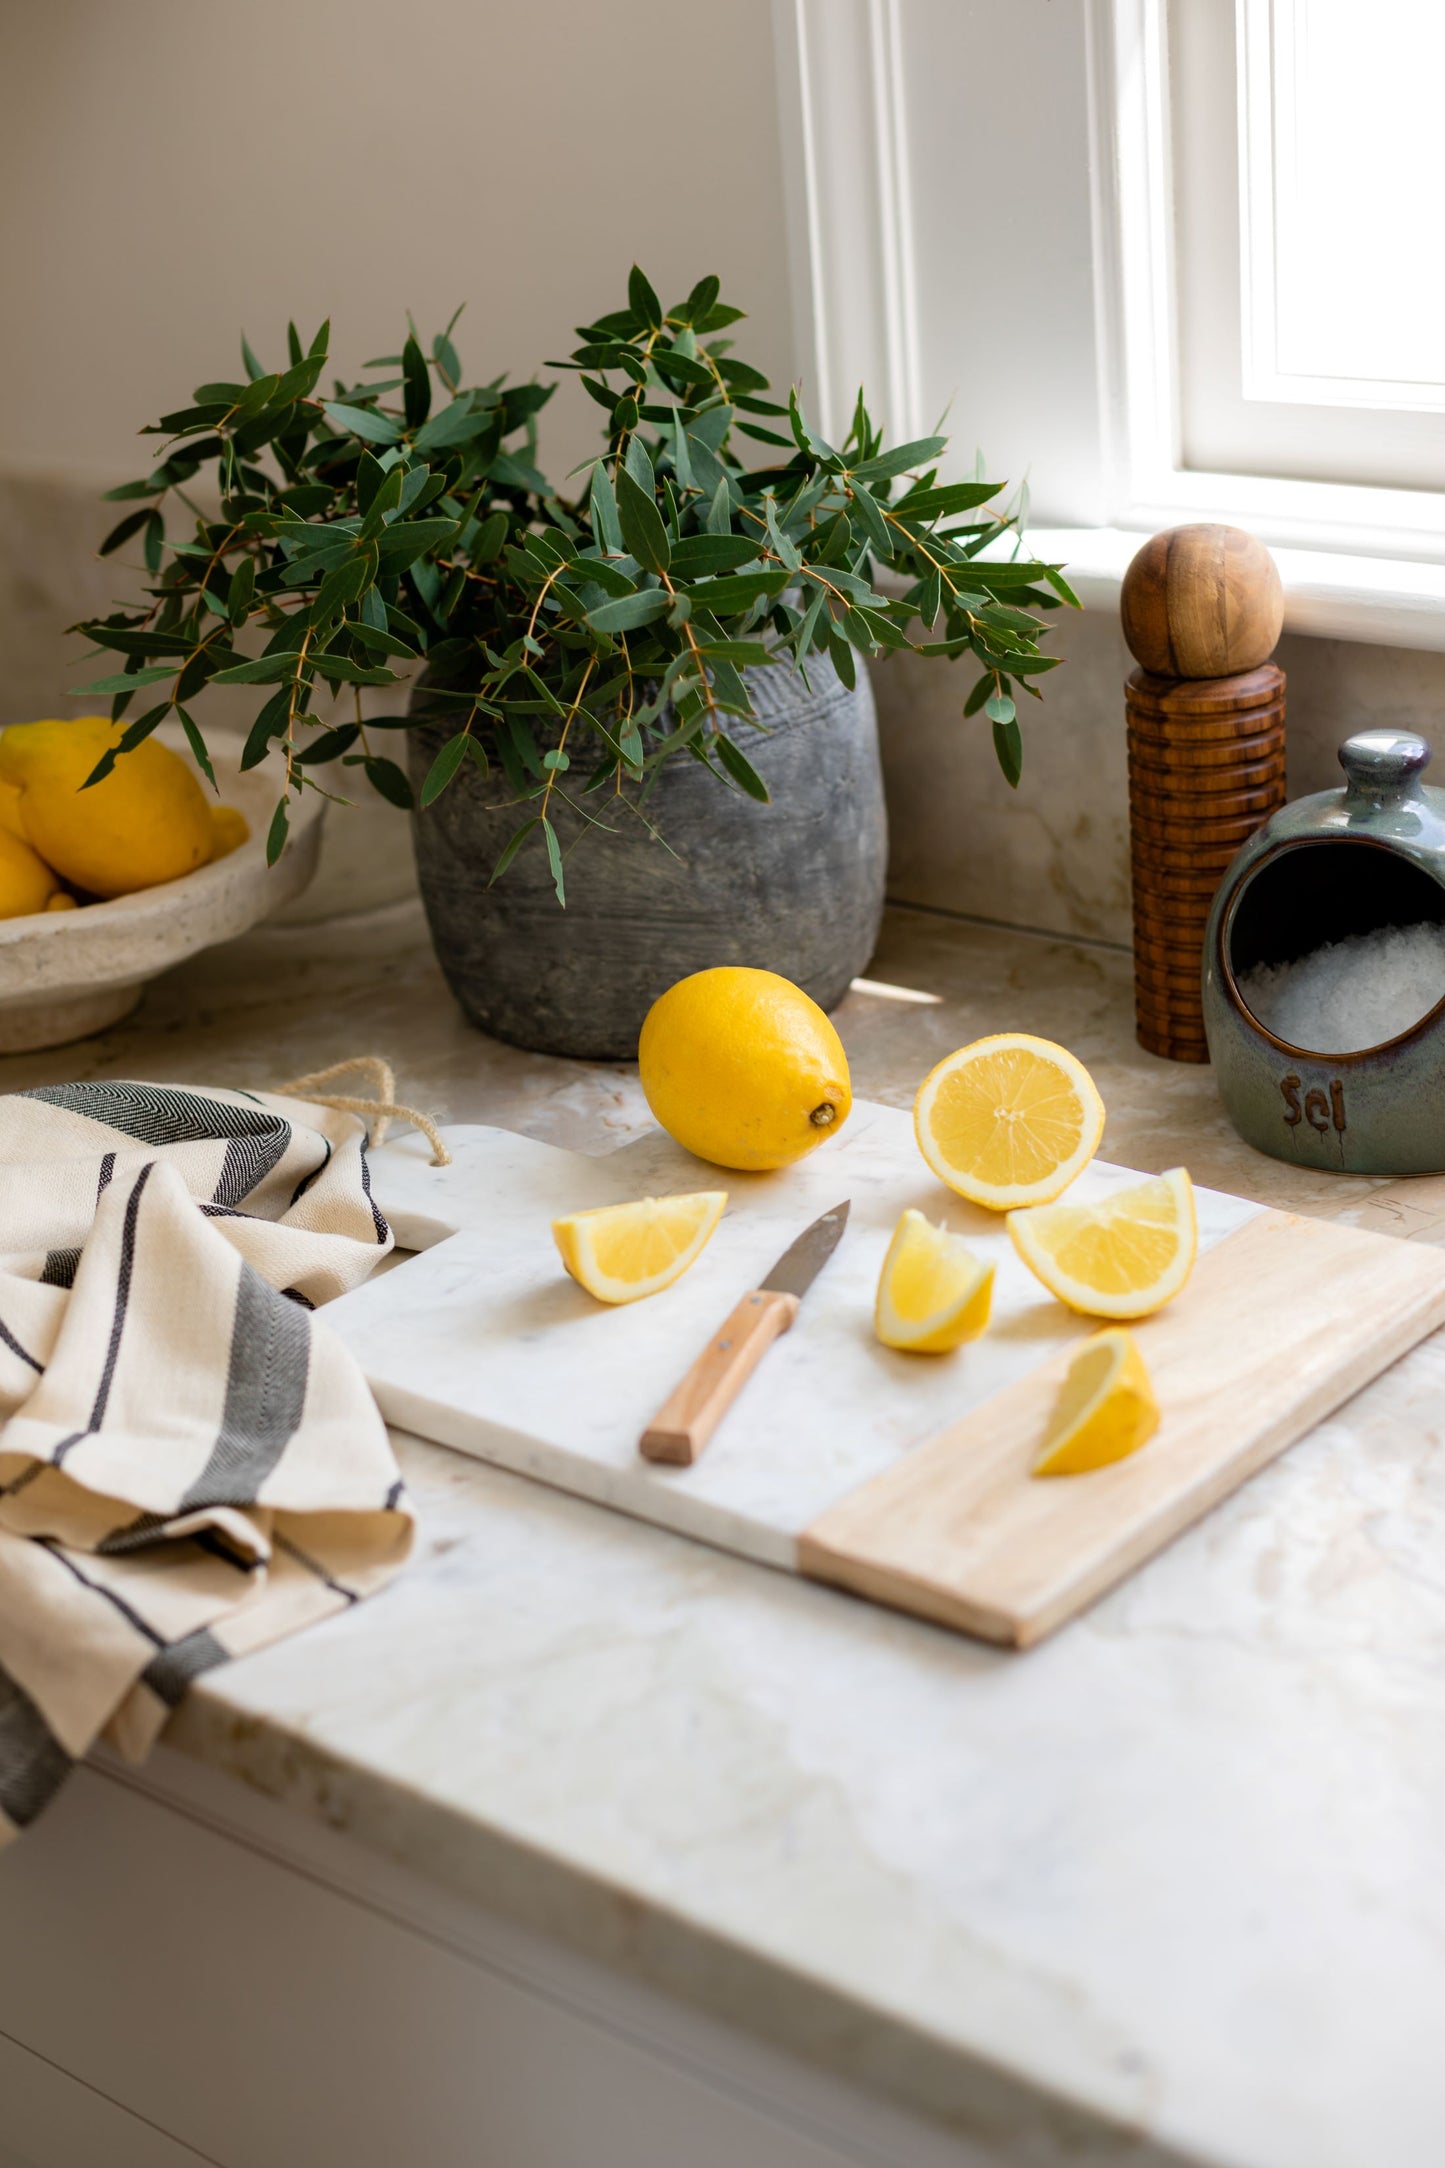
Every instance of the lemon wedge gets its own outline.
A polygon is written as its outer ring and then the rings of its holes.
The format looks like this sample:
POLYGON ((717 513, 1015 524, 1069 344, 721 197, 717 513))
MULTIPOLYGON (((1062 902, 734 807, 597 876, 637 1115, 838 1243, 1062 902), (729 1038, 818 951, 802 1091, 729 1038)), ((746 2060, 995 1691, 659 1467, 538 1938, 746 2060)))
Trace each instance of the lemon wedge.
POLYGON ((1070 1052, 1052 1042, 1025 1034, 1000 1034, 971 1043, 947 1057, 927 1075, 915 1098, 915 1131, 921 1152, 934 1173, 961 1196, 995 1211, 1044 1203, 1058 1196, 1096 1153, 1104 1126, 1104 1106, 1087 1070, 1070 1052))
POLYGON ((727 1202, 726 1192, 702 1192, 594 1208, 552 1221, 552 1232, 567 1271, 595 1298, 609 1304, 629 1303, 670 1286, 690 1267, 712 1236, 727 1202))
POLYGON ((915 1352, 944 1353, 981 1334, 989 1324, 994 1272, 968 1249, 963 1238, 929 1222, 922 1212, 911 1208, 904 1211, 895 1230, 880 1272, 875 1308, 875 1331, 880 1342, 893 1348, 915 1352))
POLYGON ((1112 1327, 1090 1338, 1076 1355, 1061 1386, 1042 1451, 1032 1471, 1036 1477, 1085 1473, 1125 1458, 1144 1445, 1159 1427, 1160 1413, 1144 1362, 1132 1335, 1123 1327, 1112 1327))
POLYGON ((1009 1213, 1006 1225, 1019 1256, 1048 1290, 1075 1311, 1103 1317, 1134 1320, 1154 1312, 1179 1292, 1190 1274, 1197 1250, 1197 1230, 1191 1182, 1186 1169, 1177 1168, 1086 1204, 1057 1203, 1009 1213))

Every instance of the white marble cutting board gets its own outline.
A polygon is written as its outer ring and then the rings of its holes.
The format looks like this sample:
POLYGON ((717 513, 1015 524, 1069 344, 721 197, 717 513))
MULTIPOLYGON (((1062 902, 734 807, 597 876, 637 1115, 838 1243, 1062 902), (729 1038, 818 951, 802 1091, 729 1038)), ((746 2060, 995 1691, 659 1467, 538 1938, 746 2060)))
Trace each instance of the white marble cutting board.
MULTIPOLYGON (((693 1158, 660 1132, 599 1159, 563 1151, 497 1128, 459 1127, 445 1131, 454 1165, 431 1169, 424 1140, 409 1136, 371 1154, 373 1190, 403 1245, 425 1251, 328 1307, 325 1320, 355 1351, 388 1419, 434 1440, 777 1567, 796 1569, 796 1541, 820 1514, 952 1422, 1092 1329, 1048 1296, 1016 1258, 999 1216, 972 1207, 940 1186, 919 1156, 909 1113, 859 1101, 844 1131, 793 1167, 770 1175, 726 1174, 693 1158), (813 1218, 846 1197, 852 1206, 844 1241, 804 1301, 795 1327, 772 1348, 697 1465, 677 1470, 642 1461, 636 1444, 651 1415, 733 1306, 813 1218), (711 1243, 683 1279, 661 1295, 618 1309, 600 1306, 564 1274, 549 1228, 553 1216, 595 1204, 717 1186, 729 1190, 729 1206, 711 1243), (884 1349, 872 1335, 872 1304, 882 1257, 901 1211, 912 1204, 961 1233, 998 1268, 990 1333, 948 1357, 914 1357, 884 1349)), ((1197 1190, 1202 1248, 1244 1225, 1260 1208, 1230 1195, 1197 1190)), ((1096 1161, 1074 1188, 1081 1198, 1140 1178, 1096 1161)))

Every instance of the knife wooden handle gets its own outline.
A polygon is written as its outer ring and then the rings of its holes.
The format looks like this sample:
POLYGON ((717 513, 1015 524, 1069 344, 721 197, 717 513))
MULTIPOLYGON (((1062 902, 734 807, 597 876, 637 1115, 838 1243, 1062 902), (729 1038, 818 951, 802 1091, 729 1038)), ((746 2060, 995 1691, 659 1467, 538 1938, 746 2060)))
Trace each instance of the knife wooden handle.
POLYGON ((698 1458, 719 1423, 773 1341, 792 1326, 800 1305, 796 1295, 758 1290, 745 1296, 663 1405, 639 1441, 642 1456, 656 1462, 690 1465, 698 1458))

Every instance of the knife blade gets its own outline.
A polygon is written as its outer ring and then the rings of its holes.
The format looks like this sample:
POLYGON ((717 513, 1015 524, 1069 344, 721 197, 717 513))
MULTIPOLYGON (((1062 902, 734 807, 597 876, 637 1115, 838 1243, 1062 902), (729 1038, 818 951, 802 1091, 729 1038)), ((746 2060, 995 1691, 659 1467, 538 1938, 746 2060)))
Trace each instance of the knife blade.
POLYGON ((682 1465, 694 1463, 771 1343, 793 1325, 803 1296, 836 1249, 846 1226, 851 1200, 845 1200, 811 1224, 781 1255, 760 1287, 745 1295, 660 1409, 639 1440, 642 1455, 652 1461, 682 1465))
POLYGON ((846 1227, 851 1200, 844 1200, 810 1225, 782 1254, 761 1284, 761 1291, 787 1293, 801 1299, 834 1251, 846 1227))

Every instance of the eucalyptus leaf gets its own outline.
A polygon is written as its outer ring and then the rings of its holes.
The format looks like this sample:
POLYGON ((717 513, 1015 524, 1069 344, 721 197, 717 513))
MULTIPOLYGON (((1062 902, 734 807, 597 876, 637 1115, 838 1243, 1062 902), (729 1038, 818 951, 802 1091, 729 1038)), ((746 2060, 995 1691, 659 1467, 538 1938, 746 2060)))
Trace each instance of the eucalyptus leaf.
POLYGON ((420 805, 425 808, 435 800, 452 780, 464 761, 470 740, 468 734, 464 732, 455 735, 444 744, 433 761, 424 780, 419 796, 420 805))
POLYGON ((718 758, 727 772, 746 794, 761 803, 771 803, 770 794, 765 783, 739 748, 728 736, 719 731, 714 740, 718 758))
POLYGON ((1016 720, 1000 721, 993 722, 993 741, 999 766, 1010 786, 1017 789, 1022 773, 1023 752, 1021 732, 1016 720))
POLYGON ((644 492, 631 473, 625 467, 617 474, 615 483, 620 527, 625 548, 642 564, 659 573, 667 572, 671 555, 668 537, 654 497, 644 492))
POLYGON ((287 800, 283 797, 276 806, 268 831, 266 847, 266 858, 268 866, 276 865, 287 843, 289 819, 287 800))
POLYGON ((608 634, 636 629, 666 616, 671 605, 671 598, 665 590, 651 589, 609 601, 587 613, 586 620, 594 629, 608 634))
POLYGON ((401 427, 390 417, 370 408, 364 408, 337 402, 323 402, 325 413, 337 428, 357 436, 367 442, 388 445, 396 443, 402 435, 401 427))
POLYGON ((655 291, 639 268, 634 263, 629 278, 629 303, 634 315, 646 329, 660 329, 664 320, 662 308, 655 291))

